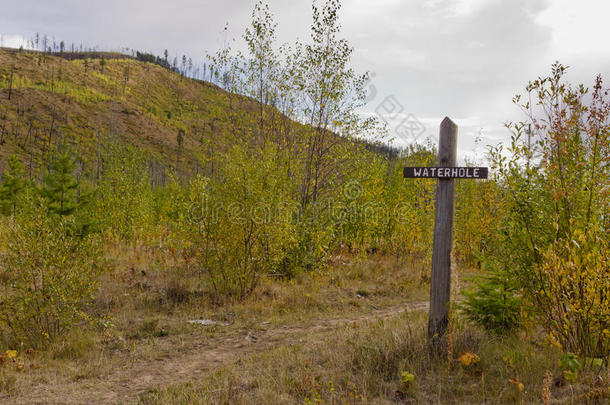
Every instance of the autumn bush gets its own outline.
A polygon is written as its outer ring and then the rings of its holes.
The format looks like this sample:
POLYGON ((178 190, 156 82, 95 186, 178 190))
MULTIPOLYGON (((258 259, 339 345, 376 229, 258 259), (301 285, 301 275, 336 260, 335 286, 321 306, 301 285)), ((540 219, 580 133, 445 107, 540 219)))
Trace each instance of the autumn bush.
POLYGON ((454 250, 456 259, 462 266, 475 269, 480 269, 485 256, 493 247, 495 236, 499 231, 501 224, 498 218, 501 213, 501 204, 498 185, 494 179, 483 181, 458 181, 456 185, 455 210, 455 229, 454 234, 455 246, 454 250))
POLYGON ((8 157, 8 169, 2 174, 0 184, 0 213, 7 215, 8 214, 15 214, 20 204, 21 197, 25 188, 24 171, 23 164, 14 154, 8 157))
POLYGON ((261 276, 277 270, 284 257, 283 253, 291 246, 294 240, 294 225, 290 217, 275 211, 286 201, 282 183, 285 179, 274 174, 275 162, 271 153, 263 153, 254 157, 244 148, 236 146, 227 154, 226 165, 221 168, 221 175, 215 179, 192 178, 184 196, 175 202, 183 205, 184 216, 177 222, 176 234, 188 239, 188 248, 194 253, 194 261, 202 273, 207 275, 216 297, 228 297, 243 298, 251 293, 261 276))
POLYGON ((487 255, 505 275, 519 283, 527 309, 566 350, 591 357, 606 357, 610 352, 608 329, 610 316, 610 281, 607 255, 610 230, 610 122, 610 100, 601 78, 597 78, 591 92, 583 86, 571 87, 564 79, 566 67, 555 63, 550 77, 540 78, 528 84, 526 97, 516 96, 515 101, 527 115, 526 121, 509 125, 513 132, 510 148, 504 150, 500 147, 492 149, 491 154, 499 185, 502 204, 501 226, 493 250, 487 255))
POLYGON ((97 278, 102 268, 99 245, 95 236, 87 236, 75 235, 74 217, 59 218, 50 216, 45 205, 30 201, 29 206, 9 222, 2 235, 2 245, 5 251, 0 258, 0 282, 2 286, 0 297, 0 324, 7 333, 5 337, 9 343, 17 344, 22 343, 32 347, 44 346, 80 323, 90 321, 87 309, 92 300, 97 287, 97 278))
POLYGON ((150 176, 147 155, 134 147, 124 145, 113 139, 105 139, 103 143, 103 153, 101 157, 104 161, 99 163, 94 174, 96 178, 96 198, 90 209, 90 215, 97 230, 112 238, 124 241, 133 240, 146 234, 151 234, 158 218, 155 208, 155 196, 150 176))
POLYGON ((543 260, 539 271, 545 278, 547 282, 537 298, 541 308, 547 310, 541 313, 555 340, 560 342, 569 351, 593 358, 605 358, 610 352, 610 298, 610 244, 597 235, 592 237, 579 230, 575 230, 572 240, 557 241, 543 253, 543 260))

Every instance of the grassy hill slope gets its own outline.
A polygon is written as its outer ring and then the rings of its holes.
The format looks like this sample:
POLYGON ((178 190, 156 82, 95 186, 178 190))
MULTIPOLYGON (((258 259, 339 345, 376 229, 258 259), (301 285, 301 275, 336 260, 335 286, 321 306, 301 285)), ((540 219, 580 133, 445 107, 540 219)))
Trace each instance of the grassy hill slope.
POLYGON ((255 108, 254 102, 227 93, 213 84, 186 78, 152 63, 141 62, 118 54, 102 53, 92 55, 54 54, 28 53, 0 48, 0 161, 1 169, 8 154, 19 154, 28 169, 32 165, 34 173, 41 163, 43 154, 53 145, 63 139, 69 139, 85 164, 94 163, 101 137, 116 137, 151 153, 167 165, 174 166, 178 157, 182 170, 196 170, 198 154, 203 150, 211 151, 210 145, 217 145, 225 122, 226 111, 230 108, 242 109, 245 116, 255 108), (184 130, 183 149, 178 153, 178 132, 184 130))

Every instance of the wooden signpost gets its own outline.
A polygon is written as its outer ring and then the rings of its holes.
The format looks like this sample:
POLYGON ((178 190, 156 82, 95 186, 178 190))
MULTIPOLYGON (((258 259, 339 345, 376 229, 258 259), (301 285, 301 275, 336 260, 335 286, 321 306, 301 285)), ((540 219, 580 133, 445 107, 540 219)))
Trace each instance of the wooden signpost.
POLYGON ((455 178, 484 179, 488 177, 488 167, 455 167, 457 150, 457 125, 446 116, 440 126, 438 161, 437 167, 405 167, 403 173, 405 178, 438 178, 436 197, 435 217, 430 295, 430 308, 428 328, 428 336, 434 346, 447 331, 450 295, 451 261, 454 205, 455 178))

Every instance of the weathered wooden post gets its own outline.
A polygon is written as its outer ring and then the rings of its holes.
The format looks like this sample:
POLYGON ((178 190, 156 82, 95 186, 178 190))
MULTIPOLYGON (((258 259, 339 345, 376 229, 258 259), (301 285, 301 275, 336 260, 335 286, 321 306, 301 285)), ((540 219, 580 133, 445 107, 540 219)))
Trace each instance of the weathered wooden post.
MULTIPOLYGON (((428 327, 428 337, 434 343, 445 334, 448 324, 448 315, 450 296, 451 264, 454 206, 455 178, 439 178, 437 184, 435 208, 435 219, 433 245, 432 266, 430 290, 430 309, 428 327)), ((442 122, 440 126, 438 161, 438 167, 453 167, 456 163, 458 126, 447 117, 442 122)))
POLYGON ((455 178, 470 179, 486 179, 488 175, 488 167, 455 167, 457 150, 457 125, 446 117, 440 125, 440 132, 438 162, 437 167, 404 167, 404 178, 437 178, 435 218, 430 296, 430 310, 428 328, 428 336, 434 347, 446 332, 448 325, 448 319, 450 295, 452 236, 453 230, 455 178))

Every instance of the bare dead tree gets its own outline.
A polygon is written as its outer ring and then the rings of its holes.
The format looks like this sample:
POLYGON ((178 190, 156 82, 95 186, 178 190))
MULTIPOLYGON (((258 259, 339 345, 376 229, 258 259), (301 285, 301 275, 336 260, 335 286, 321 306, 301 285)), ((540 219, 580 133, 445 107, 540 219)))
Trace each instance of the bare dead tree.
POLYGON ((12 64, 10 74, 9 85, 8 100, 10 100, 12 95, 12 91, 13 81, 15 66, 13 65, 12 64))
POLYGON ((4 112, 2 116, 2 123, 0 129, 0 145, 2 145, 5 143, 4 138, 5 130, 7 121, 6 121, 8 109, 8 106, 6 106, 4 112))
POLYGON ((131 65, 127 64, 124 69, 123 72, 123 79, 122 94, 125 95, 126 86, 127 86, 130 76, 130 66, 131 65))

